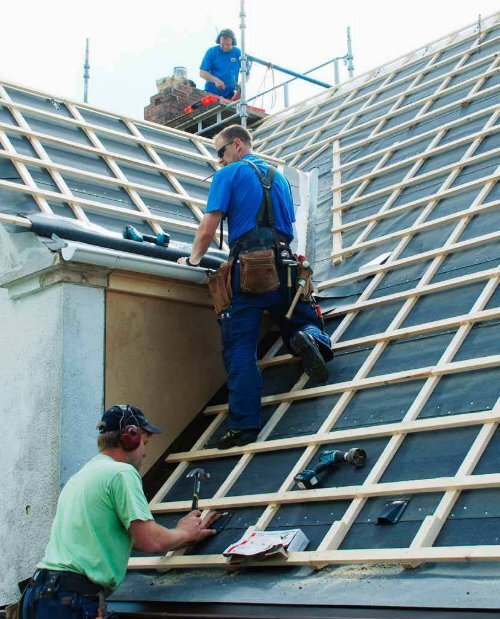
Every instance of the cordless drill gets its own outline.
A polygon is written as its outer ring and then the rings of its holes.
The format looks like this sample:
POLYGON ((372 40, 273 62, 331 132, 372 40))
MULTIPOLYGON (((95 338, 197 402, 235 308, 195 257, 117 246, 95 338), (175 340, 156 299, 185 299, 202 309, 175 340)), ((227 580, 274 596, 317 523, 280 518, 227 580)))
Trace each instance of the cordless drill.
POLYGON ((364 466, 366 459, 366 452, 360 448, 351 448, 348 452, 344 452, 337 450, 325 450, 320 453, 319 462, 313 469, 306 469, 297 474, 294 478, 294 480, 300 489, 311 489, 315 487, 319 484, 319 480, 318 475, 327 470, 343 462, 346 462, 357 468, 364 466))
POLYGON ((134 227, 128 224, 123 231, 123 238, 134 241, 139 242, 147 242, 155 244, 159 246, 168 247, 170 240, 170 235, 165 232, 160 232, 155 236, 153 235, 143 234, 134 227))

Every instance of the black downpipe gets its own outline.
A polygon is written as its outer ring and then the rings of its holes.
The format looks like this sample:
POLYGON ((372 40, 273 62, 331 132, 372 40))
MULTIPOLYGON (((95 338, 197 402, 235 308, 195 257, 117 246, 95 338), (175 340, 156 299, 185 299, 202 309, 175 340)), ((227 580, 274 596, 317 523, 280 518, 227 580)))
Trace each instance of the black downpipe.
MULTIPOLYGON (((54 234, 62 239, 80 242, 92 245, 164 260, 171 262, 176 262, 178 258, 188 255, 186 249, 171 247, 163 247, 148 243, 130 240, 84 228, 83 226, 59 219, 36 214, 25 215, 32 222, 32 231, 38 235, 51 238, 54 234)), ((217 269, 228 257, 227 253, 219 250, 209 250, 208 254, 202 259, 200 266, 204 268, 217 269)))

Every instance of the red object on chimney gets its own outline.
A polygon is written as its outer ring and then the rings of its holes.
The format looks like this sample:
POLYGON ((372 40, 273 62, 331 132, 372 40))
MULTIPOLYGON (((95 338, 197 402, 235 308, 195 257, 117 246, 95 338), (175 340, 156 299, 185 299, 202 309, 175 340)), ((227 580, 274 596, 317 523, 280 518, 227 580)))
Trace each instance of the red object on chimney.
POLYGON ((202 97, 200 101, 201 101, 202 105, 206 106, 216 102, 220 99, 218 96, 214 95, 207 95, 203 97, 202 97))

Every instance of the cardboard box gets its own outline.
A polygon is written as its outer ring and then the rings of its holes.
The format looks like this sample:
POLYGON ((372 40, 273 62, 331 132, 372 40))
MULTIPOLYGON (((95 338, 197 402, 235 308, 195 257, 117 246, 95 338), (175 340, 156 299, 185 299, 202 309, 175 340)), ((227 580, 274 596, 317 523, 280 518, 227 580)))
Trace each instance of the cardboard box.
POLYGON ((301 529, 290 529, 292 530, 270 531, 252 531, 246 534, 236 542, 232 544, 224 551, 223 555, 229 558, 231 562, 239 562, 250 559, 262 559, 270 557, 276 558, 281 557, 286 558, 289 552, 297 552, 305 549, 309 543, 309 539, 305 535, 301 529))

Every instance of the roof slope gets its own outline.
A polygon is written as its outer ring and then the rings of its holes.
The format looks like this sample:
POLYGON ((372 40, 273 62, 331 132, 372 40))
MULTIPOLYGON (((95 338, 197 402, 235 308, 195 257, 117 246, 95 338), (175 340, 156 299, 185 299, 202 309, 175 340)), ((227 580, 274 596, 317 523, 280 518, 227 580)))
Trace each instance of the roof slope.
MULTIPOLYGON (((160 521, 170 525, 189 504, 190 486, 184 475, 191 464, 204 467, 213 475, 203 488, 202 508, 230 508, 235 515, 225 531, 204 545, 173 556, 131 559, 132 568, 223 566, 220 552, 250 526, 271 529, 301 527, 312 541, 305 552, 292 554, 287 565, 319 566, 341 563, 410 563, 500 559, 499 449, 500 385, 498 159, 498 15, 475 27, 467 28, 386 67, 268 120, 255 134, 257 147, 318 176, 318 207, 309 223, 316 282, 328 314, 326 325, 336 352, 327 385, 315 385, 277 343, 261 361, 264 382, 263 401, 266 423, 257 443, 221 453, 213 448, 227 410, 224 402, 207 407, 204 414, 214 419, 190 451, 168 455, 167 462, 178 466, 154 498, 152 506, 160 521), (320 489, 300 491, 293 486, 294 474, 317 462, 321 448, 347 449, 362 446, 369 456, 365 468, 340 467, 323 477, 320 489), (400 522, 392 527, 376 525, 385 502, 397 498, 410 499, 400 522)), ((342 571, 336 573, 335 602, 396 605, 479 606, 477 597, 468 602, 463 593, 469 567, 457 564, 443 572, 431 564, 414 575, 379 574, 371 586, 358 570, 356 583, 345 584, 342 571), (433 600, 422 601, 422 573, 439 592, 433 600), (393 579, 405 579, 405 592, 392 594, 393 579)), ((251 589, 254 601, 299 603, 302 585, 286 586, 282 571, 259 576, 259 571, 239 575, 238 595, 251 589)), ((156 591, 140 589, 141 578, 132 575, 120 596, 144 599, 186 599, 163 579, 151 581, 156 591)), ((308 580, 309 604, 333 603, 333 592, 322 594, 326 582, 321 575, 308 580)), ((227 579, 212 579, 210 594, 201 587, 193 599, 228 600, 227 579)), ((480 580, 497 573, 482 567, 473 573, 484 607, 497 606, 480 580)), ((191 595, 209 576, 182 576, 191 595)))
POLYGON ((0 222, 26 225, 26 221, 18 214, 36 212, 67 218, 84 225, 94 224, 121 235, 125 225, 134 225, 141 233, 151 234, 165 230, 169 232, 174 243, 191 243, 198 223, 202 216, 209 187, 209 179, 217 168, 212 144, 209 140, 142 121, 136 121, 94 109, 87 105, 58 99, 12 84, 0 83, 0 222))

